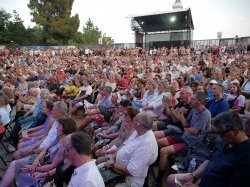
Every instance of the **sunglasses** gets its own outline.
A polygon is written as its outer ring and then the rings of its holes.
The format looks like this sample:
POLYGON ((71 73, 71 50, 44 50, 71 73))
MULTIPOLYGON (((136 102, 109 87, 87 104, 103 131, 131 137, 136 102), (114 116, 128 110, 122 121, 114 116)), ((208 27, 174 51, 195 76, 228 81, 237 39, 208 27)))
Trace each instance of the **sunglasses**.
POLYGON ((229 129, 222 131, 218 131, 215 133, 222 135, 224 135, 229 132, 235 129, 233 128, 229 128, 229 129))

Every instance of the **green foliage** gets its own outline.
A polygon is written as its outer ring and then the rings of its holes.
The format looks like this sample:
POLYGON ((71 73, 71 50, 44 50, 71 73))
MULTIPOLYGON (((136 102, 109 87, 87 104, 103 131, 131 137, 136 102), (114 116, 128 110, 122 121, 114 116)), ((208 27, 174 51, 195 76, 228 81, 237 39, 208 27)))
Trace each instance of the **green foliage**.
POLYGON ((114 43, 114 40, 110 37, 105 35, 107 34, 105 32, 102 37, 102 41, 103 45, 109 45, 114 43))
POLYGON ((84 43, 87 44, 98 44, 98 40, 101 36, 102 35, 101 32, 97 26, 94 26, 93 22, 89 18, 84 27, 83 28, 83 33, 84 43))
POLYGON ((9 22, 10 17, 11 19, 11 14, 7 13, 5 10, 1 9, 0 12, 0 43, 3 44, 8 43, 9 41, 8 37, 8 33, 7 26, 9 22))
POLYGON ((77 14, 71 17, 71 11, 74 0, 30 0, 30 2, 28 6, 31 10, 31 14, 33 17, 32 21, 36 23, 39 26, 43 28, 43 38, 44 42, 50 45, 62 45, 68 44, 68 40, 76 33, 80 22, 79 17, 77 14))
POLYGON ((10 44, 10 43, 22 45, 66 45, 87 44, 91 44, 98 45, 98 39, 102 37, 102 41, 103 41, 103 45, 109 45, 114 42, 112 38, 108 36, 104 33, 102 36, 102 33, 96 25, 89 19, 88 20, 83 28, 83 33, 77 31, 79 24, 79 19, 78 15, 70 17, 73 0, 46 0, 30 0, 29 6, 32 10, 33 20, 37 24, 32 28, 25 28, 23 21, 18 14, 14 9, 13 14, 8 13, 4 10, 0 8, 0 44, 10 44), (60 6, 62 2, 66 6, 60 6), (52 16, 48 16, 48 14, 52 16))

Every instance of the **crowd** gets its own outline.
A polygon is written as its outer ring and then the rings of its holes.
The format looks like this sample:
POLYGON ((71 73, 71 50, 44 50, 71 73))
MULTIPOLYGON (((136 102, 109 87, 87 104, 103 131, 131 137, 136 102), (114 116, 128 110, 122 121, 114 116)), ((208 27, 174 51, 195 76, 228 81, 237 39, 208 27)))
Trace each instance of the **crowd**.
POLYGON ((13 152, 13 159, 3 177, 0 186, 5 187, 15 184, 17 186, 77 186, 125 186, 140 187, 149 185, 149 174, 153 167, 158 167, 158 174, 154 181, 153 186, 162 186, 162 181, 169 186, 183 186, 187 187, 196 186, 249 186, 248 181, 250 162, 250 141, 248 137, 250 133, 250 57, 244 47, 233 46, 209 47, 211 46, 189 47, 148 49, 143 48, 127 49, 116 48, 86 49, 37 49, 33 50, 5 49, 0 49, 0 133, 3 134, 10 125, 10 114, 15 110, 14 126, 10 135, 8 148, 9 152, 13 152), (191 171, 188 165, 192 159, 196 160, 195 168, 191 171), (80 124, 76 124, 74 115, 81 116, 80 124), (200 154, 203 150, 207 154, 200 154))

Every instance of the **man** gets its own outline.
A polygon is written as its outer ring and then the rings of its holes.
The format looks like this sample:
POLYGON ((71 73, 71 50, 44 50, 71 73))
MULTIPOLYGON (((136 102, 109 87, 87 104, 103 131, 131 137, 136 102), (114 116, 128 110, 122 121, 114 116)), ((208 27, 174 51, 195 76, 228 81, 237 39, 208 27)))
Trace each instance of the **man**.
POLYGON ((238 114, 231 112, 223 112, 214 118, 213 125, 215 131, 220 135, 222 142, 217 145, 217 151, 213 154, 211 159, 205 161, 199 166, 197 170, 192 173, 171 175, 168 178, 168 187, 176 186, 175 182, 175 178, 179 179, 183 184, 184 182, 184 187, 226 187, 234 187, 236 186, 245 187, 249 186, 250 160, 250 140, 245 133, 243 123, 241 119, 238 114))
POLYGON ((174 106, 172 105, 174 104, 169 101, 169 96, 166 102, 166 106, 165 108, 168 118, 166 122, 161 122, 155 125, 154 124, 152 129, 156 132, 154 132, 157 139, 162 138, 168 135, 171 135, 168 133, 173 133, 173 129, 178 132, 181 132, 183 129, 183 127, 180 119, 179 110, 184 110, 186 111, 184 115, 185 117, 186 118, 191 110, 190 103, 191 99, 193 95, 193 91, 192 90, 189 86, 184 86, 180 91, 180 102, 174 106), (169 128, 170 126, 168 125, 171 125, 171 128, 169 128))
POLYGON ((164 174, 164 172, 167 168, 168 164, 168 156, 172 154, 180 153, 184 148, 188 146, 192 146, 197 143, 202 141, 207 133, 209 129, 211 121, 211 115, 209 111, 205 108, 204 103, 206 96, 204 92, 199 91, 192 97, 191 102, 191 106, 193 107, 188 116, 186 120, 184 116, 185 109, 180 109, 180 117, 184 130, 183 134, 172 136, 168 136, 164 138, 158 140, 158 143, 161 148, 160 153, 159 173, 157 179, 157 185, 160 185, 164 174))
POLYGON ((99 172, 94 160, 91 159, 91 140, 89 136, 84 132, 80 132, 80 131, 72 134, 66 137, 66 139, 63 144, 64 149, 66 157, 67 157, 76 168, 73 173, 71 177, 71 179, 68 186, 71 187, 105 187, 102 177, 99 172))
POLYGON ((151 129, 152 123, 152 118, 146 112, 142 112, 137 115, 134 119, 133 126, 135 131, 127 141, 125 141, 123 146, 118 151, 115 155, 113 159, 105 163, 105 167, 109 169, 110 168, 116 172, 126 176, 125 184, 120 184, 117 186, 123 186, 142 187, 150 165, 154 163, 157 158, 158 154, 158 148, 156 140, 153 133, 151 129))
POLYGON ((222 95, 223 88, 222 88, 223 86, 219 84, 213 84, 212 89, 213 94, 215 98, 210 100, 206 103, 206 108, 211 112, 211 116, 212 118, 216 116, 218 114, 227 111, 229 111, 229 105, 227 101, 223 98, 223 93, 222 95))

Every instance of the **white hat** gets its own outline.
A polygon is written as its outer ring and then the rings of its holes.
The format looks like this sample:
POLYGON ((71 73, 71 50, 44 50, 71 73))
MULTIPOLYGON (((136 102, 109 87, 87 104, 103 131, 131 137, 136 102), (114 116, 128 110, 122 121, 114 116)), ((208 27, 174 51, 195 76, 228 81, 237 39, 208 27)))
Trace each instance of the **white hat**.
POLYGON ((208 83, 214 84, 218 84, 219 83, 215 80, 212 80, 208 83))

